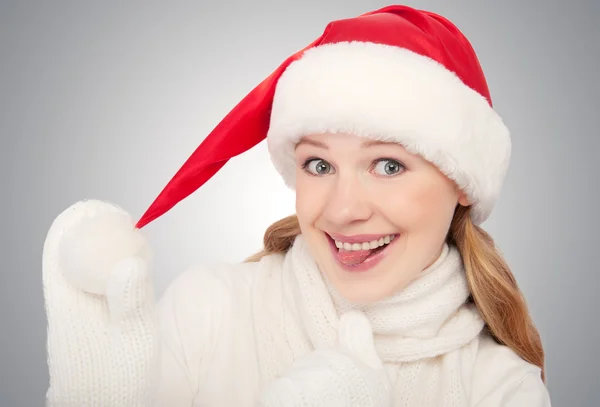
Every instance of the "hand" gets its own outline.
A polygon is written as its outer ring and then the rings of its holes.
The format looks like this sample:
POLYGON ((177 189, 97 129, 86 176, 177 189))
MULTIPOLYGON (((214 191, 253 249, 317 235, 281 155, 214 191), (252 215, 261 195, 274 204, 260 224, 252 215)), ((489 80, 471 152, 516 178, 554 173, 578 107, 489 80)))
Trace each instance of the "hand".
POLYGON ((371 326, 365 315, 358 312, 350 312, 341 316, 338 334, 338 343, 336 348, 315 350, 296 362, 283 376, 275 380, 261 396, 258 407, 390 407, 392 399, 391 386, 383 365, 375 350, 371 326))
POLYGON ((47 394, 47 407, 147 407, 151 405, 157 380, 158 341, 153 285, 149 271, 150 254, 145 240, 126 212, 108 203, 93 200, 77 202, 59 215, 50 228, 44 245, 43 260, 43 285, 48 327, 47 347, 50 384, 47 394))

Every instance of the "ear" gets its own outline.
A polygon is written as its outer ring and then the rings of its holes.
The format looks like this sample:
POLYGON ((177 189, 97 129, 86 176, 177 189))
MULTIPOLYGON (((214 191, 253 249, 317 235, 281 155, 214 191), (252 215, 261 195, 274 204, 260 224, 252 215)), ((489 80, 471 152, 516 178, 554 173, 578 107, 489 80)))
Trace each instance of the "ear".
POLYGON ((468 199, 466 195, 463 191, 459 191, 458 200, 458 204, 459 204, 466 207, 467 206, 468 206, 471 204, 468 199))

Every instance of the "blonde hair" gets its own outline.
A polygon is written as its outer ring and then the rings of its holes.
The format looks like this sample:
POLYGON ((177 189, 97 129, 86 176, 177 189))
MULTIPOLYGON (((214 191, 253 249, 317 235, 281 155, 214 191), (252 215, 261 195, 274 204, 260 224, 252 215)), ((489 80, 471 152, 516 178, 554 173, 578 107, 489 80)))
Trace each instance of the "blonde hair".
MULTIPOLYGON (((455 245, 461 253, 471 294, 470 300, 476 304, 486 324, 485 328, 497 343, 507 346, 517 353, 522 359, 539 367, 542 372, 542 380, 546 381, 545 372, 544 352, 540 336, 530 316, 526 302, 509 267, 496 247, 492 238, 481 228, 473 223, 470 216, 470 207, 458 206, 453 218, 446 241, 455 245)), ((278 253, 286 253, 291 247, 296 236, 301 233, 297 215, 291 215, 276 222, 267 229, 264 235, 264 249, 250 257, 245 262, 255 262, 267 255, 278 253)))

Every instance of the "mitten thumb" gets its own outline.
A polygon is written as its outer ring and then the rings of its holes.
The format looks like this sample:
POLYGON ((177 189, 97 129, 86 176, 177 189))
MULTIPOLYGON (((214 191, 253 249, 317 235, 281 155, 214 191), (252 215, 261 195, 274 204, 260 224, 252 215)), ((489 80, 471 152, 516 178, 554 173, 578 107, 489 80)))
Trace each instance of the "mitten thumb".
POLYGON ((377 353, 374 342, 372 327, 368 319, 362 312, 356 311, 351 311, 342 315, 339 322, 338 333, 338 342, 341 347, 355 356, 368 366, 374 369, 378 369, 383 367, 383 363, 377 353))
POLYGON ((141 334, 140 330, 135 327, 143 328, 146 324, 148 318, 153 318, 154 302, 154 288, 147 261, 140 257, 131 257, 118 262, 115 266, 107 282, 106 289, 106 295, 110 316, 111 324, 120 330, 131 329, 141 334))

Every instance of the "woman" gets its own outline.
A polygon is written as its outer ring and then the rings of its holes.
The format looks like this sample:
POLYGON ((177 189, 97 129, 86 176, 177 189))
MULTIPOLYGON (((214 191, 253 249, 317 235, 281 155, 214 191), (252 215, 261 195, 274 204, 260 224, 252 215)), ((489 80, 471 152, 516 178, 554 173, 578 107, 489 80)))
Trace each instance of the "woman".
POLYGON ((44 249, 44 285, 49 325, 48 344, 50 374, 49 406, 112 406, 549 406, 541 341, 512 274, 491 240, 479 225, 489 217, 502 185, 510 157, 510 133, 493 109, 485 78, 470 43, 450 21, 436 14, 401 6, 390 6, 354 18, 331 22, 316 41, 292 56, 236 106, 187 161, 135 226, 123 209, 98 201, 79 202, 57 217, 49 232, 44 249), (265 249, 241 264, 209 270, 192 268, 174 281, 155 310, 148 267, 151 256, 139 229, 166 212, 212 177, 230 159, 266 138, 273 162, 288 186, 295 188, 297 214, 273 224, 265 233, 265 249))

